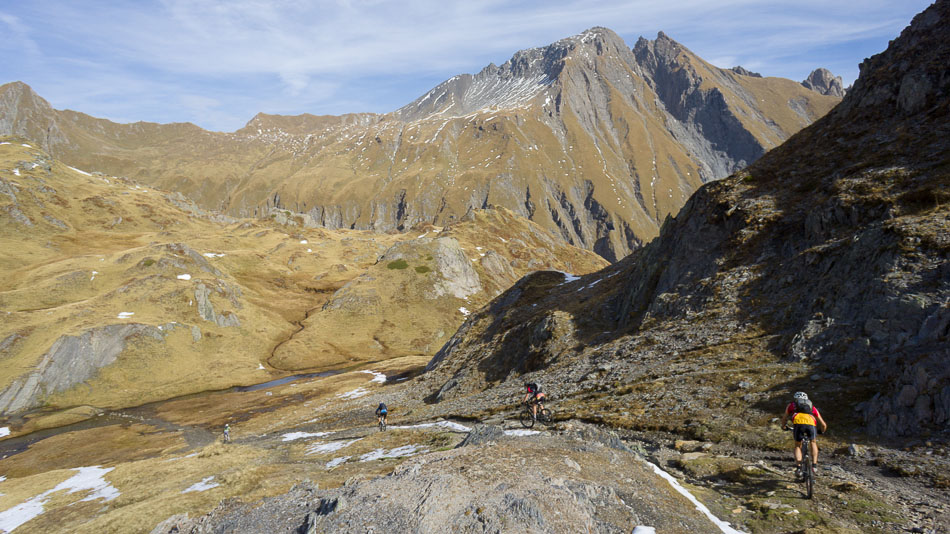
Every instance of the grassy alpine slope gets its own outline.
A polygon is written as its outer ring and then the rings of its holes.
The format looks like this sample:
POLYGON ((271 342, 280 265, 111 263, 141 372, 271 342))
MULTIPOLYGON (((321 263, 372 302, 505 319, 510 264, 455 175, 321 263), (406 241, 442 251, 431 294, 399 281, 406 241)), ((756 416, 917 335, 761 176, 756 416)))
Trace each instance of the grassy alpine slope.
MULTIPOLYGON (((0 373, 0 402, 6 415, 27 416, 15 424, 14 433, 30 431, 36 418, 71 408, 70 419, 87 417, 98 409, 126 407, 191 393, 265 381, 294 372, 346 368, 400 356, 433 354, 464 317, 524 273, 542 267, 588 272, 606 264, 598 256, 563 245, 531 223, 505 212, 478 212, 449 229, 434 228, 392 235, 304 228, 282 213, 269 220, 237 220, 205 212, 179 195, 144 187, 132 181, 73 169, 52 159, 23 139, 6 138, 0 146, 0 184, 4 188, 0 262, 6 275, 0 286, 0 309, 4 316, 0 337, 5 365, 0 373), (411 268, 389 269, 392 260, 378 261, 383 254, 413 257, 411 268), (350 297, 357 292, 374 295, 372 307, 350 297), (469 275, 463 291, 452 286, 460 273, 469 275)), ((47 424, 64 421, 59 415, 47 424)))

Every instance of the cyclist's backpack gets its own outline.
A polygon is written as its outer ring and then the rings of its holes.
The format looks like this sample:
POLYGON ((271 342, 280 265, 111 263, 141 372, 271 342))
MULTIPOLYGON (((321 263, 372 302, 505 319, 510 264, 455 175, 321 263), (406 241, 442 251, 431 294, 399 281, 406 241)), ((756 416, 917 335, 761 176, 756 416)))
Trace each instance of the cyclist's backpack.
POLYGON ((812 402, 808 399, 803 399, 795 401, 795 411, 798 413, 804 413, 812 415, 813 411, 813 406, 812 402))

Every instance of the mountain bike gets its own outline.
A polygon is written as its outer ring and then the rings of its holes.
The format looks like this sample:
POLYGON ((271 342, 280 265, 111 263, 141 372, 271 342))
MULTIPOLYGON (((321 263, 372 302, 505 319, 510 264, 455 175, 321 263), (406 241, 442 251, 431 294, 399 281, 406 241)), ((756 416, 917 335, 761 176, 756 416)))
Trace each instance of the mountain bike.
POLYGON ((532 428, 537 420, 545 424, 550 424, 553 419, 552 411, 546 408, 538 410, 536 418, 531 407, 536 403, 527 402, 529 403, 522 403, 523 409, 519 415, 519 421, 524 428, 532 428))
MULTIPOLYGON (((807 434, 802 437, 801 453, 802 451, 802 462, 801 469, 802 481, 805 485, 805 490, 806 498, 810 499, 813 497, 814 477, 814 466, 812 462, 812 457, 810 449, 810 439, 807 434)), ((792 427, 786 430, 793 431, 792 427)))
POLYGON ((378 425, 379 427, 379 431, 385 431, 386 429, 386 419, 385 417, 381 417, 380 416, 378 425))

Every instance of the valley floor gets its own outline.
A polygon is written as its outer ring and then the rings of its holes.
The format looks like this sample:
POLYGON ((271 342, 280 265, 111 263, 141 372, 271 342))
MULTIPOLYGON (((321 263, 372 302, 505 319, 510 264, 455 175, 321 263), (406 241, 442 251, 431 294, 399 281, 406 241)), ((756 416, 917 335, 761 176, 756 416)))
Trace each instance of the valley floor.
POLYGON ((0 462, 0 530, 8 532, 171 532, 176 525, 184 531, 216 532, 223 529, 293 531, 304 525, 343 532, 361 532, 394 524, 424 532, 437 530, 423 519, 433 514, 464 532, 492 524, 503 532, 519 525, 540 531, 567 531, 585 523, 598 532, 629 532, 639 524, 665 532, 723 532, 642 461, 647 460, 669 472, 718 518, 743 532, 946 532, 950 511, 947 491, 908 471, 898 474, 894 466, 912 467, 923 457, 948 467, 946 451, 926 444, 907 450, 850 443, 827 437, 815 499, 805 500, 791 472, 790 452, 743 447, 730 442, 688 441, 672 434, 616 429, 566 418, 525 432, 516 420, 516 400, 480 420, 462 419, 438 404, 424 404, 418 380, 407 378, 425 362, 404 359, 364 370, 287 382, 268 388, 200 394, 100 416, 81 424, 0 442, 4 456, 0 462), (374 407, 385 401, 391 408, 390 428, 382 433, 375 427, 374 407), (399 494, 398 502, 376 507, 373 499, 399 494), (226 422, 231 425, 231 443, 222 443, 221 430, 226 422), (382 513, 408 507, 395 517, 382 513), (423 514, 412 507, 432 508, 423 514))

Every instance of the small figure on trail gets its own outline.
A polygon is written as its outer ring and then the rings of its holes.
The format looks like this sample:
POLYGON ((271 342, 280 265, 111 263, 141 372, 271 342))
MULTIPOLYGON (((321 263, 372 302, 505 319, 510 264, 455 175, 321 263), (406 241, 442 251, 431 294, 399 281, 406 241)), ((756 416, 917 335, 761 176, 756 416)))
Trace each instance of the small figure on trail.
POLYGON ((541 388, 537 383, 531 382, 526 382, 525 384, 526 392, 522 403, 529 403, 532 407, 532 416, 537 420, 537 413, 539 405, 542 410, 545 408, 543 402, 545 398, 545 394, 543 393, 541 388))
POLYGON ((225 443, 229 443, 231 441, 230 438, 230 428, 229 424, 226 424, 223 431, 223 438, 225 443))
POLYGON ((388 413, 388 409, 384 403, 380 402, 375 412, 378 419, 378 423, 381 430, 384 430, 386 426, 386 422, 388 413))
POLYGON ((796 475, 800 477, 803 458, 802 443, 803 437, 807 435, 810 440, 810 453, 816 474, 818 465, 818 449, 816 432, 818 423, 822 426, 820 433, 824 433, 827 429, 827 425, 816 408, 808 398, 807 394, 803 392, 796 392, 791 403, 787 407, 781 418, 781 427, 785 429, 790 416, 793 424, 793 434, 795 445, 793 452, 796 464, 796 475))

